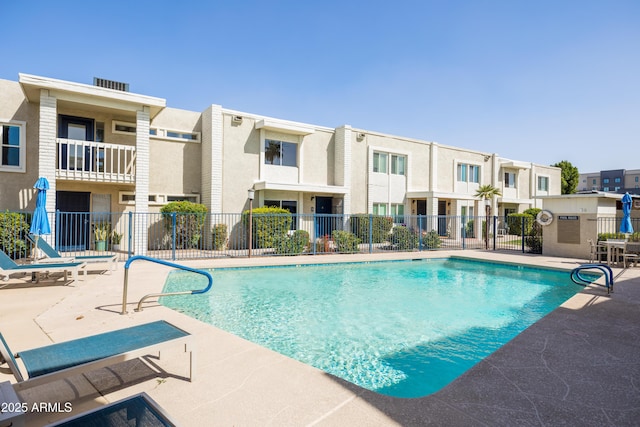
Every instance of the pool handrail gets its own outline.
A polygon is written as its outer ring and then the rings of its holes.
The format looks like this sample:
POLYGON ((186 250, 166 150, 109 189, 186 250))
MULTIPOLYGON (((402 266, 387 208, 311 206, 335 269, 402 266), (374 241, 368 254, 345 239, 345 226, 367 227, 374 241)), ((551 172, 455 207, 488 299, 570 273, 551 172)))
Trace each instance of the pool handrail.
POLYGON ((142 311, 142 304, 146 299, 155 297, 179 295, 189 295, 202 294, 208 292, 211 288, 213 284, 213 279, 210 273, 206 271, 154 258, 141 255, 135 255, 127 260, 124 266, 124 276, 123 295, 122 310, 121 314, 126 314, 127 295, 128 285, 128 274, 130 265, 135 261, 139 260, 143 260, 199 274, 203 275, 207 277, 208 283, 204 289, 162 293, 154 293, 143 296, 140 300, 135 311, 142 311))
POLYGON ((599 269, 604 273, 605 279, 605 285, 607 289, 607 293, 613 292, 614 279, 612 269, 608 265, 599 263, 593 264, 583 264, 578 267, 574 268, 571 273, 571 280, 575 283, 582 286, 587 286, 595 282, 585 278, 581 276, 580 272, 584 270, 595 269, 599 269))

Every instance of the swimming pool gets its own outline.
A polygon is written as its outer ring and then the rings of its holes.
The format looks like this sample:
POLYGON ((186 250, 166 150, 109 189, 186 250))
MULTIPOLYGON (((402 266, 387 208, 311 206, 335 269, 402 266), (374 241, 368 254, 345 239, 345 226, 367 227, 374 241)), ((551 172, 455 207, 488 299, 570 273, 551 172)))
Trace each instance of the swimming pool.
MULTIPOLYGON (((436 392, 582 289, 571 281, 567 272, 455 259, 432 259, 416 261, 397 261, 282 267, 262 267, 219 269, 212 271, 215 286, 207 295, 161 298, 161 304, 376 392, 397 397, 420 397, 436 392)), ((184 272, 172 272, 163 291, 168 292, 199 288, 201 276, 184 272)))

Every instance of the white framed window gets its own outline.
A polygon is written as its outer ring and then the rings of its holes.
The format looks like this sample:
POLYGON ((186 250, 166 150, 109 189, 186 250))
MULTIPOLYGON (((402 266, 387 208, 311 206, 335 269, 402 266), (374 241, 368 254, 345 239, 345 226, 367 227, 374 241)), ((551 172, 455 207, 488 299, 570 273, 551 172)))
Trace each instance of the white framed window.
POLYGON ((391 204, 391 212, 390 212, 393 219, 393 222, 397 224, 403 224, 405 223, 404 212, 404 204, 391 204))
POLYGON ((538 191, 548 191, 549 189, 549 177, 543 176, 538 176, 537 183, 537 187, 538 191))
POLYGON ((380 173, 387 173, 388 154, 381 152, 373 152, 373 172, 380 173))
POLYGON ((0 171, 7 172, 26 172, 26 134, 25 130, 26 122, 10 121, 0 121, 0 171))
POLYGON ((373 203, 373 215, 387 215, 387 204, 385 203, 373 203))
POLYGON ((136 124, 134 123, 120 121, 112 120, 112 132, 115 134, 126 134, 130 135, 136 133, 136 124))
POLYGON ((515 188, 516 186, 516 174, 513 172, 505 172, 504 175, 504 186, 507 188, 515 188))
POLYGON ((400 175, 406 175, 406 156, 398 155, 391 155, 391 174, 400 175))
POLYGON ((175 130, 153 127, 151 127, 149 131, 150 136, 155 138, 173 141, 192 142, 200 142, 201 138, 201 132, 196 132, 175 130))
MULTIPOLYGON (((131 205, 135 204, 135 192, 131 191, 119 191, 119 204, 127 205, 131 205)), ((166 196, 158 194, 148 194, 148 200, 149 204, 156 205, 160 205, 165 203, 166 196)))
POLYGON ((481 168, 477 165, 461 163, 457 165, 457 181, 462 182, 466 182, 479 183, 480 169, 481 168))
POLYGON ((296 143, 287 142, 278 140, 266 139, 265 142, 265 164, 272 165, 297 167, 297 149, 298 147, 296 143))

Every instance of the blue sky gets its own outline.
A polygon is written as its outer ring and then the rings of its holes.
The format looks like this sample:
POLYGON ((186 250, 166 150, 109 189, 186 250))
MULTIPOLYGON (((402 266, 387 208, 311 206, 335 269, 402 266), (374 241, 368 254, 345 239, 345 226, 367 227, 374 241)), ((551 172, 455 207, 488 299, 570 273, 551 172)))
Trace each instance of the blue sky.
POLYGON ((169 107, 201 111, 212 103, 227 108, 330 127, 344 125, 489 152, 509 158, 549 165, 567 159, 585 173, 608 169, 640 169, 640 2, 636 0, 546 0, 304 1, 76 1, 3 1, 0 36, 4 43, 4 60, 0 66, 0 78, 17 81, 19 72, 91 84, 94 76, 128 82, 132 92, 165 98, 169 107))

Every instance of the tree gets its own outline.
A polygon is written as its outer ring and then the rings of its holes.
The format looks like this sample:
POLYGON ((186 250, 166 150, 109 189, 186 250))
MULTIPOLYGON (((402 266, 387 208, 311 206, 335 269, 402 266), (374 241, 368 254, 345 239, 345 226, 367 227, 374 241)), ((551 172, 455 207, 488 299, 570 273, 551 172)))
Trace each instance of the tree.
MULTIPOLYGON (((475 197, 484 200, 492 200, 496 196, 501 196, 501 193, 499 189, 490 184, 485 184, 487 185, 482 185, 476 190, 475 197)), ((488 249, 489 235, 489 219, 491 212, 491 204, 487 203, 485 207, 486 209, 486 214, 485 237, 485 249, 488 249)))
POLYGON ((569 161, 564 160, 550 166, 561 168, 561 194, 575 194, 579 183, 579 173, 578 168, 572 165, 569 161))

